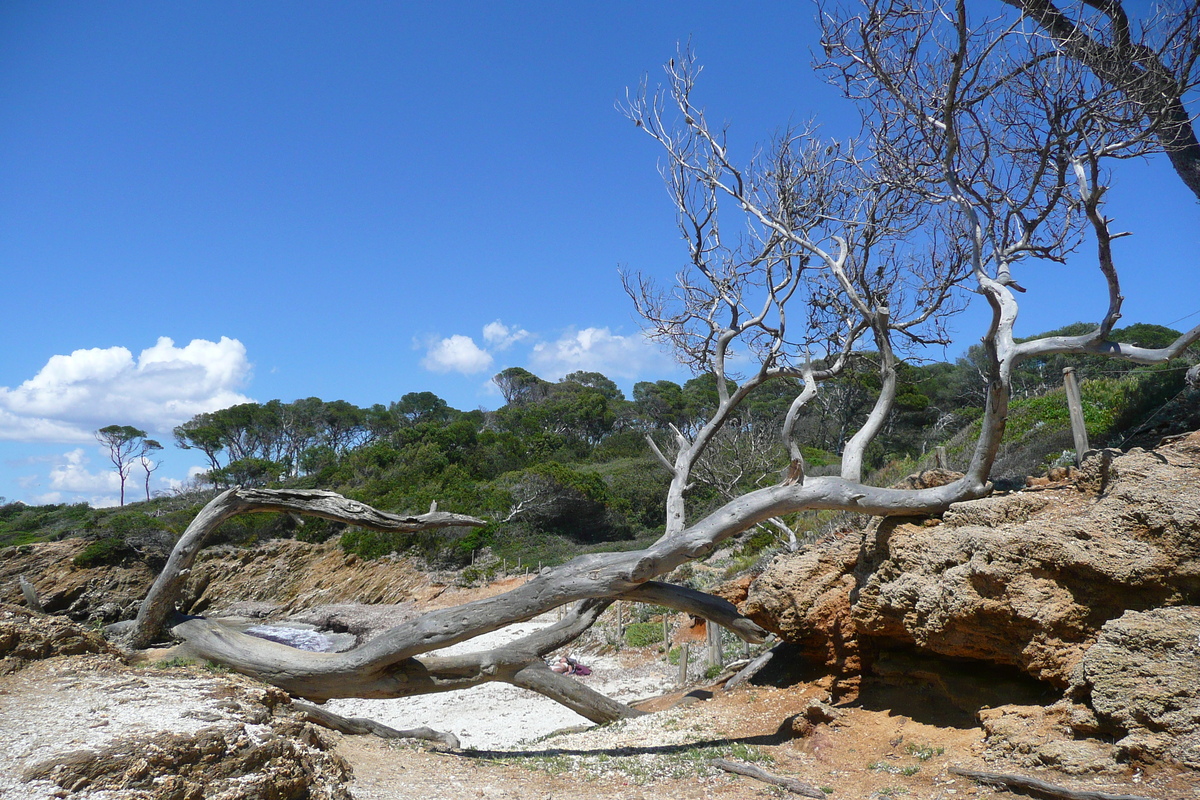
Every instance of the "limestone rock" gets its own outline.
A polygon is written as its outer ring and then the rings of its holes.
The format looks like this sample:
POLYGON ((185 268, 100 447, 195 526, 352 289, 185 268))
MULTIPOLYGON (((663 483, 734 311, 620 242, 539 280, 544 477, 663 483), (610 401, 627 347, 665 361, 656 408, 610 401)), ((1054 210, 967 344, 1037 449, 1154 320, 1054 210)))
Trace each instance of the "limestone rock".
POLYGON ((1077 775, 1096 772, 1115 773, 1122 770, 1116 759, 1116 749, 1109 742, 1088 738, 1078 738, 1080 734, 1072 726, 1072 721, 1090 714, 1086 707, 1064 701, 1047 707, 1032 705, 1006 705, 980 711, 979 718, 985 732, 985 757, 994 760, 1000 757, 1029 769, 1052 767, 1067 774, 1077 775))
POLYGON ((1088 699, 1099 720, 1124 735, 1117 743, 1118 752, 1133 760, 1155 760, 1167 757, 1194 768, 1200 768, 1200 607, 1186 606, 1129 612, 1105 624, 1095 645, 1086 652, 1072 685, 1073 693, 1088 699))
POLYGON ((80 538, 8 548, 0 552, 0 603, 25 604, 19 585, 19 577, 25 576, 34 587, 46 613, 66 615, 80 622, 96 620, 107 622, 133 618, 142 599, 157 575, 145 561, 134 559, 119 564, 91 567, 76 567, 72 560, 91 543, 80 538))
POLYGON ((843 672, 869 667, 873 650, 907 646, 936 655, 1011 665, 1040 680, 1064 689, 1103 625, 1127 610, 1186 604, 1200 594, 1200 432, 1153 451, 1099 451, 1081 467, 1076 484, 955 504, 935 528, 893 517, 863 532, 821 542, 796 554, 778 557, 752 585, 743 611, 762 626, 799 645, 807 659, 843 672))
POLYGON ((115 655, 116 651, 96 632, 87 629, 62 617, 52 617, 33 613, 20 607, 0 603, 0 675, 11 674, 25 667, 31 662, 55 657, 88 653, 105 653, 115 655))

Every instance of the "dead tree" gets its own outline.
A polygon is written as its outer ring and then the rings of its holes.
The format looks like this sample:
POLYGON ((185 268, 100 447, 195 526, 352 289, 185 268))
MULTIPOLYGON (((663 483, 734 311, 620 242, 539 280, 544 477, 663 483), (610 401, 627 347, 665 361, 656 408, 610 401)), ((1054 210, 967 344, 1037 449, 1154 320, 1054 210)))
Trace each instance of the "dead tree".
MULTIPOLYGON (((1019 18, 972 20, 964 0, 925 7, 879 1, 854 12, 822 9, 828 73, 863 110, 865 131, 861 141, 826 142, 809 130, 788 131, 746 166, 737 163, 726 131, 712 128, 694 95, 699 68, 688 51, 669 63, 663 90, 643 89, 630 97, 624 111, 665 153, 664 174, 689 248, 687 266, 668 290, 631 276, 625 283, 651 334, 673 346, 681 361, 716 378, 718 401, 708 420, 688 436, 676 429, 673 447, 650 446, 670 476, 663 537, 642 551, 585 555, 542 572, 506 594, 426 614, 346 653, 308 653, 244 635, 200 618, 173 624, 174 605, 190 562, 216 524, 234 514, 281 509, 385 529, 481 522, 450 515, 397 519, 328 493, 230 490, 208 505, 185 534, 141 609, 131 640, 138 647, 169 631, 197 654, 306 698, 408 696, 503 680, 547 695, 597 722, 637 713, 546 667, 542 656, 580 636, 613 601, 650 602, 707 618, 751 642, 766 633, 721 599, 654 579, 712 552, 721 542, 763 522, 806 510, 834 509, 872 515, 928 515, 989 492, 989 472, 1004 433, 1013 367, 1023 359, 1053 353, 1091 353, 1151 364, 1168 360, 1200 338, 1200 325, 1167 347, 1151 351, 1110 340, 1122 303, 1110 222, 1104 215, 1105 163, 1162 148, 1158 124, 1126 109, 1120 92, 1098 79, 1077 56, 1019 18), (945 341, 943 324, 960 306, 964 289, 982 295, 992 314, 983 336, 985 413, 964 477, 944 486, 910 491, 864 484, 864 455, 895 400, 897 360, 910 349, 945 341), (784 453, 777 482, 740 494, 700 519, 689 519, 686 497, 706 450, 757 388, 784 378, 800 387, 780 432, 784 453), (1081 336, 1016 341, 1018 274, 1043 262, 1061 262, 1085 241, 1095 247, 1097 272, 1108 288, 1109 305, 1095 331, 1081 336), (795 430, 805 406, 864 349, 878 366, 880 391, 866 421, 845 444, 840 476, 807 476, 795 430), (450 657, 430 652, 570 604, 561 621, 500 648, 450 657), (739 235, 729 239, 718 222, 732 212, 739 235)), ((1191 71, 1175 74, 1180 87, 1190 86, 1191 71)), ((1162 64, 1195 63, 1161 56, 1162 64)))

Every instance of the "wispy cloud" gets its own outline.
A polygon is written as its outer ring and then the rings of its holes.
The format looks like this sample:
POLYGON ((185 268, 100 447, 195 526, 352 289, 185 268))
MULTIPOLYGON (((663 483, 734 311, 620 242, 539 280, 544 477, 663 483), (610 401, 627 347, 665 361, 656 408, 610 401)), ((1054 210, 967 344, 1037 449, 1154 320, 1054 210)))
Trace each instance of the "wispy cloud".
MULTIPOLYGON (((421 362, 425 369, 440 373, 457 372, 470 376, 489 370, 499 361, 501 366, 524 366, 544 379, 557 380, 574 371, 596 371, 618 380, 640 380, 678 372, 679 366, 655 344, 640 333, 625 336, 606 327, 569 328, 552 341, 518 326, 510 326, 498 319, 483 326, 480 345, 473 337, 458 334, 443 338, 432 336, 422 341, 414 339, 414 347, 424 347, 427 353, 421 362)), ((480 392, 488 396, 496 393, 489 381, 480 392)))
POLYGON ((677 370, 678 366, 654 344, 639 333, 629 336, 614 333, 607 327, 591 327, 578 330, 569 330, 554 342, 540 342, 534 346, 530 360, 530 370, 546 379, 558 379, 571 372, 582 370, 600 372, 611 378, 634 379, 677 370))
POLYGON ((505 350, 514 344, 531 338, 532 334, 528 331, 519 328, 506 326, 498 319, 484 326, 483 331, 483 338, 485 343, 494 350, 505 350))
POLYGON ((149 430, 166 430, 198 414, 251 400, 239 392, 252 370, 244 346, 238 340, 222 337, 218 342, 196 339, 180 349, 169 337, 160 337, 155 345, 140 352, 137 361, 126 347, 79 349, 68 355, 54 355, 36 375, 15 388, 0 387, 0 440, 30 442, 84 442, 93 440, 93 430, 108 424, 129 424, 149 430))

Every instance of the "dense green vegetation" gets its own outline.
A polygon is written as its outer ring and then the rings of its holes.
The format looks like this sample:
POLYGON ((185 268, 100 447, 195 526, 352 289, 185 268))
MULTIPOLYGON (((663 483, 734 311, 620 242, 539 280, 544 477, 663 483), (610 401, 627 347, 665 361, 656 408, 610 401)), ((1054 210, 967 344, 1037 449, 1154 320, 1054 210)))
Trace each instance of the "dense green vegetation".
MULTIPOLYGON (((84 505, 0 505, 0 547, 76 535, 95 540, 76 560, 81 564, 111 563, 146 553, 148 545, 177 536, 216 489, 236 484, 330 489, 387 511, 419 514, 436 501, 441 508, 491 519, 488 527, 466 531, 384 534, 280 515, 247 515, 224 524, 220 539, 240 543, 282 536, 317 542, 339 535, 343 548, 369 558, 399 551, 419 555, 433 565, 463 567, 483 552, 506 564, 556 563, 586 551, 642 547, 660 533, 668 477, 644 440, 649 435, 669 456, 676 428, 686 434, 701 426, 718 400, 712 376, 700 376, 681 385, 665 380, 635 384, 631 400, 603 374, 579 371, 553 383, 517 367, 494 377, 507 402, 496 411, 459 411, 431 392, 410 393, 387 406, 358 407, 343 401, 303 400, 240 405, 198 416, 175 429, 175 441, 206 456, 210 489, 115 509, 91 509, 84 505)), ((977 347, 955 363, 902 363, 895 409, 867 456, 876 483, 888 482, 927 464, 934 445, 947 444, 953 462, 967 459, 982 411, 977 347)), ((775 482, 787 460, 777 433, 797 386, 785 381, 761 388, 713 442, 688 500, 700 514, 743 492, 775 482)), ((1185 360, 1148 368, 1091 356, 1071 361, 1081 379, 1086 419, 1093 446, 1118 445, 1170 400, 1181 401, 1185 360)), ((1022 452, 1034 467, 1050 465, 1070 442, 1069 419, 1061 385, 1065 359, 1055 357, 1023 363, 1015 377, 1005 448, 1022 452)), ((839 450, 869 412, 879 384, 873 353, 860 353, 848 373, 825 385, 796 427, 812 475, 837 471, 839 450)), ((757 553, 779 545, 782 532, 765 526, 745 534, 734 564, 749 565, 757 553)), ((1118 340, 1158 347, 1176 337, 1174 330, 1137 324, 1116 333, 1118 340)), ((829 523, 829 513, 809 512, 785 521, 802 536, 829 523)), ((1059 332, 1070 335, 1091 327, 1080 323, 1059 332)))

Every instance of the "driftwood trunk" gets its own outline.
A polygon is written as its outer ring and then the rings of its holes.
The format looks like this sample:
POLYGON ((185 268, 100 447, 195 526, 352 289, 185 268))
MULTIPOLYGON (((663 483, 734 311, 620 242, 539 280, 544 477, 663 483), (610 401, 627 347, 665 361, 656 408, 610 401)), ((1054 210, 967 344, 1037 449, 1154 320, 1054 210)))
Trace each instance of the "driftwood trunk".
MULTIPOLYGON (((748 642, 764 642, 767 632, 740 614, 728 601, 692 589, 650 580, 689 560, 707 555, 722 541, 763 520, 801 509, 850 507, 866 513, 925 514, 944 509, 951 501, 982 494, 987 488, 966 479, 947 486, 916 491, 870 488, 838 478, 813 478, 802 484, 774 486, 745 495, 690 527, 667 535, 643 551, 583 555, 559 567, 544 569, 521 586, 497 596, 433 612, 395 627, 369 642, 343 653, 310 653, 253 637, 206 619, 187 619, 169 629, 192 653, 280 687, 298 697, 319 701, 335 697, 393 698, 464 688, 491 681, 506 682, 547 695, 594 722, 606 722, 640 713, 546 667, 543 658, 585 632, 615 599, 661 605, 708 619, 748 642), (571 607, 558 623, 499 648, 454 656, 429 653, 565 606, 571 607)), ((436 512, 416 517, 396 517, 328 492, 249 489, 237 488, 219 495, 204 508, 181 538, 143 604, 127 643, 142 648, 162 635, 176 617, 175 606, 193 561, 212 531, 235 514, 283 511, 316 516, 379 530, 420 530, 425 528, 485 524, 474 517, 436 512)))

